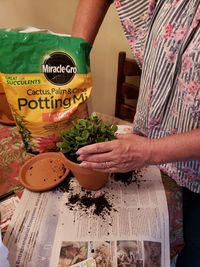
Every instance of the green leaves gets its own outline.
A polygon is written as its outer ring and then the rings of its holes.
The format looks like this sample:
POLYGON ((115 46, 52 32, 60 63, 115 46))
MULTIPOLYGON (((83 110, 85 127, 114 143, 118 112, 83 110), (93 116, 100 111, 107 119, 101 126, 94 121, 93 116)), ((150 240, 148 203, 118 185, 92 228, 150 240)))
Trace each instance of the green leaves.
POLYGON ((109 141, 115 138, 115 133, 117 130, 117 126, 104 123, 96 114, 97 113, 93 113, 91 116, 85 119, 78 119, 74 121, 73 120, 72 126, 71 128, 64 131, 60 134, 60 139, 61 141, 57 143, 57 145, 61 152, 62 152, 71 156, 74 156, 76 152, 79 148, 89 144, 93 144, 93 143, 109 141))

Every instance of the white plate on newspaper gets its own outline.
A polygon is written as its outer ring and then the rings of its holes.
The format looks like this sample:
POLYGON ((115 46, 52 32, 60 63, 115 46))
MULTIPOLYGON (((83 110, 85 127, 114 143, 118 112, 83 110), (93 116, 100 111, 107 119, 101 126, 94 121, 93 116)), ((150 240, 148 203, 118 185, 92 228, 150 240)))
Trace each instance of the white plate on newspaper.
POLYGON ((117 125, 118 129, 116 132, 116 134, 128 134, 133 133, 133 126, 129 125, 117 125))

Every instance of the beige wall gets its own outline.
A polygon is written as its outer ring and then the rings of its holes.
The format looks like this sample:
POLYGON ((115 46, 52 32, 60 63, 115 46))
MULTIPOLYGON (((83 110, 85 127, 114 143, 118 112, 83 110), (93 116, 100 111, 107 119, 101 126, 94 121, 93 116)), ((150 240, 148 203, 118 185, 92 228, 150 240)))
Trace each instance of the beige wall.
MULTIPOLYGON (((99 32, 91 53, 91 65, 93 76, 93 88, 91 102, 92 110, 112 115, 114 114, 116 81, 117 71, 117 56, 119 51, 122 50, 127 51, 127 55, 131 55, 130 50, 128 46, 115 10, 114 6, 111 6, 99 32)), ((1 23, 0 27, 8 28, 9 27, 32 26, 36 27, 49 29, 56 32, 65 33, 70 33, 73 19, 78 0, 59 0, 55 1, 51 0, 0 0, 0 18, 1 23)))

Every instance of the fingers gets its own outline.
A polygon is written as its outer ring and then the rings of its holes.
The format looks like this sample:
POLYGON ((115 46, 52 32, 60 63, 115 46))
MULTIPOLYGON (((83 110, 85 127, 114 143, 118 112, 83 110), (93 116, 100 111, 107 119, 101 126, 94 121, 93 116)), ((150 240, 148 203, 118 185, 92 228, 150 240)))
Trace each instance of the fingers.
POLYGON ((101 153, 87 154, 82 154, 76 159, 79 161, 95 162, 98 163, 104 162, 108 162, 112 159, 115 160, 113 156, 114 156, 112 151, 108 151, 110 152, 101 153))
POLYGON ((105 142, 102 142, 98 143, 85 146, 79 149, 76 153, 77 155, 90 154, 94 154, 103 153, 107 152, 112 151, 113 147, 113 141, 109 141, 105 142))
POLYGON ((79 149, 76 153, 77 155, 90 154, 96 154, 105 153, 111 151, 118 145, 119 145, 118 140, 123 139, 127 139, 127 140, 132 137, 133 139, 133 136, 137 136, 134 134, 117 134, 116 139, 111 141, 103 142, 98 143, 85 146, 79 149))
POLYGON ((78 160, 81 161, 80 166, 87 168, 91 168, 97 171, 106 172, 114 172, 120 169, 121 167, 121 170, 126 170, 126 161, 123 156, 121 152, 121 143, 118 139, 110 141, 94 144, 87 146, 84 147, 78 150, 77 153, 79 155, 78 160))
POLYGON ((125 172, 129 171, 131 166, 132 162, 123 162, 117 163, 113 161, 98 162, 84 161, 80 163, 80 167, 81 166, 85 168, 91 168, 99 172, 107 172, 111 173, 116 172, 125 172))
POLYGON ((104 172, 126 172, 144 166, 146 163, 146 149, 144 149, 146 142, 146 138, 130 133, 132 134, 118 134, 116 139, 111 141, 99 143, 94 144, 83 147, 77 151, 78 156, 78 160, 81 161, 80 166, 87 168, 91 168, 97 171, 104 172))
POLYGON ((115 163, 110 162, 112 161, 98 162, 94 162, 88 161, 90 162, 84 161, 81 164, 80 162, 80 166, 94 169, 103 169, 101 170, 105 169, 107 170, 113 168, 115 165, 115 163))
POLYGON ((85 162, 80 163, 80 166, 86 168, 90 168, 98 172, 104 172, 109 173, 116 172, 117 169, 114 164, 113 166, 111 162, 100 162, 102 163, 89 162, 83 161, 85 162))
POLYGON ((119 144, 117 139, 128 139, 134 135, 132 134, 118 134, 116 137, 118 138, 115 140, 104 142, 102 142, 85 146, 79 149, 76 153, 78 155, 91 154, 95 154, 106 153, 112 151, 119 144))

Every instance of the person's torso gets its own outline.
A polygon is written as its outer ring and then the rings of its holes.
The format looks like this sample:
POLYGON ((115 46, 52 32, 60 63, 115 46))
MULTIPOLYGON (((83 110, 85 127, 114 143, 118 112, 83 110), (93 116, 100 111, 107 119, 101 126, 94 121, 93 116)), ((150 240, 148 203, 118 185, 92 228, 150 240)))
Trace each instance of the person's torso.
MULTIPOLYGON (((160 0, 156 1, 139 0, 137 1, 119 0, 115 2, 126 35, 134 55, 142 69, 141 83, 136 115, 134 119, 134 130, 150 138, 158 138, 171 135, 176 133, 189 131, 200 127, 200 21, 200 0, 160 0)), ((200 192, 200 160, 194 160, 192 161, 173 163, 162 165, 161 168, 177 181, 179 184, 187 187, 194 191, 200 192)))

